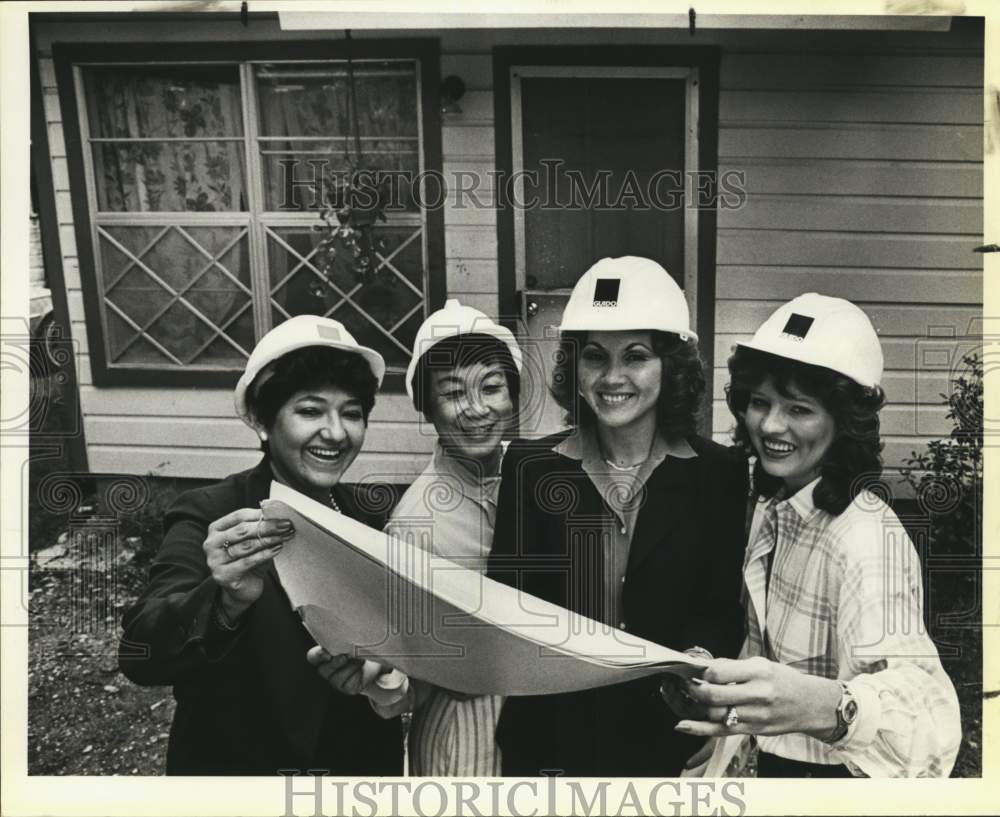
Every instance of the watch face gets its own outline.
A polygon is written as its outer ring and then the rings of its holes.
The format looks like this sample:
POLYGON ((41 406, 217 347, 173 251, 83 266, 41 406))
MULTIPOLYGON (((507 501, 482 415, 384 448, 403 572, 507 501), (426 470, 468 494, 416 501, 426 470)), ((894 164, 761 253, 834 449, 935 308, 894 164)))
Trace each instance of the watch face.
POLYGON ((855 700, 852 699, 847 701, 843 709, 843 715, 844 719, 847 723, 851 723, 856 719, 858 712, 858 706, 855 700))

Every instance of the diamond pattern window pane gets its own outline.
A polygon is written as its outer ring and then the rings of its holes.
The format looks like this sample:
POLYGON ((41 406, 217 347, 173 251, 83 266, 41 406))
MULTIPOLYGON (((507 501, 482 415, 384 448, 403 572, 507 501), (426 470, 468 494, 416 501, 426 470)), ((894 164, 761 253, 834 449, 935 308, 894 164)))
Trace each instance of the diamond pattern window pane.
POLYGON ((178 365, 212 365, 243 364, 254 343, 252 302, 247 228, 229 226, 148 226, 109 226, 100 229, 106 314, 117 318, 108 338, 110 362, 136 362, 133 345, 144 350, 143 363, 155 349, 160 358, 178 365))
POLYGON ((402 368, 407 364, 416 329, 424 316, 421 227, 387 227, 380 227, 378 234, 385 242, 379 268, 364 281, 356 275, 341 252, 328 274, 323 272, 315 252, 321 235, 306 228, 268 228, 268 256, 271 285, 272 318, 275 324, 297 314, 320 314, 340 320, 359 342, 372 346, 381 352, 389 365, 402 368))

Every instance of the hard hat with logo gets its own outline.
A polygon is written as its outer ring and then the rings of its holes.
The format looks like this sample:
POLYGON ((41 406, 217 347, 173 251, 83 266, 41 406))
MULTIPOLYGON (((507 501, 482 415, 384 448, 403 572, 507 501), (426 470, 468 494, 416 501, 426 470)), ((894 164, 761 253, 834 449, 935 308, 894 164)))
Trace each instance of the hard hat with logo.
POLYGON ((884 365, 882 348, 876 331, 866 313, 848 300, 815 293, 805 293, 779 307, 759 328, 751 341, 737 345, 808 364, 824 367, 845 375, 861 385, 870 388, 880 385, 884 365))
POLYGON ((373 349, 360 345, 339 321, 313 315, 299 315, 289 319, 270 330, 256 345, 250 355, 246 367, 235 388, 234 401, 237 415, 253 428, 253 421, 247 406, 246 394, 251 385, 258 386, 272 375, 273 369, 268 369, 269 365, 288 352, 310 346, 328 347, 359 355, 366 361, 380 387, 386 370, 383 357, 373 349))
POLYGON ((491 336, 501 342, 508 350, 519 374, 522 368, 522 352, 511 331, 495 322, 482 312, 469 306, 464 306, 456 299, 449 299, 444 306, 427 317, 418 330, 415 338, 412 356, 407 369, 405 383, 408 396, 413 400, 415 391, 414 380, 416 371, 420 358, 438 343, 446 339, 460 335, 475 334, 491 336))
POLYGON ((689 308, 683 291, 663 267, 651 259, 632 256, 602 259, 589 268, 577 282, 563 312, 560 331, 595 331, 658 330, 677 334, 684 340, 698 341, 697 334, 690 329, 689 308))

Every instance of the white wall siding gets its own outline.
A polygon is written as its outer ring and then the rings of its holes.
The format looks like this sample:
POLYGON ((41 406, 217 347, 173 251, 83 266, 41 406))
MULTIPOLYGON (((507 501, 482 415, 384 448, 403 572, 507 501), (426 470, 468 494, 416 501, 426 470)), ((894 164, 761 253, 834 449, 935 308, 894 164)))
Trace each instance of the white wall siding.
POLYGON ((951 426, 939 394, 948 390, 949 370, 974 342, 962 341, 982 313, 982 257, 972 251, 982 236, 982 61, 971 41, 967 52, 904 53, 905 38, 888 37, 880 53, 723 53, 721 68, 719 170, 745 172, 747 200, 742 209, 719 212, 713 427, 717 440, 726 441, 733 422, 724 402, 727 359, 735 342, 746 338, 783 301, 809 290, 855 300, 871 316, 885 347, 887 405, 882 414, 883 454, 891 487, 905 495, 896 471, 910 452, 921 450, 929 437, 947 436, 951 426))

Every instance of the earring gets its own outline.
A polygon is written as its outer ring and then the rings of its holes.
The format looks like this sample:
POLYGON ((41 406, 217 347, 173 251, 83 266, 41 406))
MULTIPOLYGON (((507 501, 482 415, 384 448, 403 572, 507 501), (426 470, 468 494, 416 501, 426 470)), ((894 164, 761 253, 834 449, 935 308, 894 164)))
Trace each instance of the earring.
POLYGON ((262 442, 266 442, 268 438, 268 435, 266 431, 261 431, 260 433, 259 431, 259 436, 262 442))

